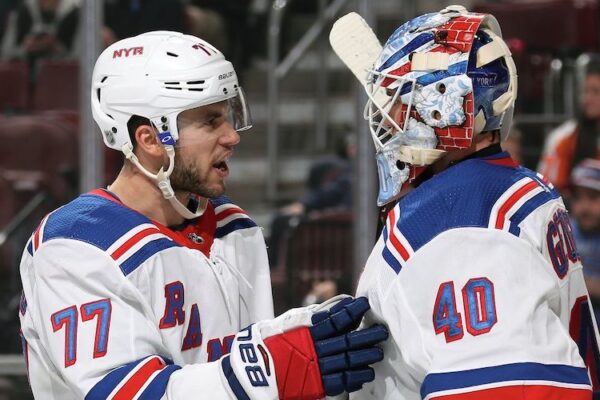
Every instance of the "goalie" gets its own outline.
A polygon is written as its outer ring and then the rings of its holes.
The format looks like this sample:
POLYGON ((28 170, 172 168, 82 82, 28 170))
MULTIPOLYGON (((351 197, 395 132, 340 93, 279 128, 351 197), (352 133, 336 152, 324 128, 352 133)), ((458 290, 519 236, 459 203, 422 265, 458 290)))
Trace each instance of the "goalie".
POLYGON ((336 22, 330 36, 335 51, 362 81, 369 97, 365 112, 375 146, 379 177, 378 206, 390 208, 384 229, 367 262, 358 286, 357 295, 368 296, 372 309, 372 320, 388 324, 391 338, 384 345, 385 359, 375 367, 376 380, 352 397, 359 399, 459 399, 546 399, 592 399, 592 392, 598 392, 598 334, 568 218, 562 199, 547 179, 516 164, 499 146, 509 130, 517 89, 517 77, 513 61, 494 16, 467 12, 462 6, 451 6, 439 12, 420 16, 400 26, 381 49, 372 32, 355 13, 336 22))

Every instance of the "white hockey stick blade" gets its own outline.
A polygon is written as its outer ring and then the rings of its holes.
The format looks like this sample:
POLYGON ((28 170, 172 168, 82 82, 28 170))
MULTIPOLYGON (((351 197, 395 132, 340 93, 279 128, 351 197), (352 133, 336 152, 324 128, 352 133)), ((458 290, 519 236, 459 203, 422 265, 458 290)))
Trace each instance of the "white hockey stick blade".
MULTIPOLYGON (((340 18, 334 23, 329 36, 330 43, 334 51, 342 61, 351 71, 363 86, 366 86, 367 71, 373 68, 374 63, 382 50, 382 47, 378 39, 369 25, 359 14, 352 12, 340 18)), ((384 97, 377 96, 378 103, 383 104, 387 96, 381 92, 377 92, 384 97)))

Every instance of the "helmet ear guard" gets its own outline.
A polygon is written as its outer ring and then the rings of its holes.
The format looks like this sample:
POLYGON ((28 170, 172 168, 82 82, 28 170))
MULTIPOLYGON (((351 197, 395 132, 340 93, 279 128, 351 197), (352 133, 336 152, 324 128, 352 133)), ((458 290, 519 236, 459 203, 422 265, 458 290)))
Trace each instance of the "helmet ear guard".
POLYGON ((91 107, 94 119, 101 131, 104 144, 108 147, 115 150, 121 151, 126 144, 131 144, 126 123, 116 120, 104 111, 101 102, 102 91, 104 86, 105 78, 100 82, 92 82, 91 99, 91 107))

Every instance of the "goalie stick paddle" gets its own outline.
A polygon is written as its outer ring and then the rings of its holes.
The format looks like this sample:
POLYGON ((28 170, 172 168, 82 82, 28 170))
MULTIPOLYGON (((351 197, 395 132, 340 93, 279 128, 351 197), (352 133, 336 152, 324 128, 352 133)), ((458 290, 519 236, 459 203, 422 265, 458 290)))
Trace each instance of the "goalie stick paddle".
MULTIPOLYGON (((352 12, 336 20, 330 32, 329 40, 332 47, 335 52, 342 61, 351 71, 359 81, 363 87, 366 87, 368 70, 372 69, 374 63, 381 51, 382 47, 378 39, 369 25, 359 14, 352 12)), ((382 92, 377 92, 375 99, 379 104, 384 104, 387 96, 382 92)))

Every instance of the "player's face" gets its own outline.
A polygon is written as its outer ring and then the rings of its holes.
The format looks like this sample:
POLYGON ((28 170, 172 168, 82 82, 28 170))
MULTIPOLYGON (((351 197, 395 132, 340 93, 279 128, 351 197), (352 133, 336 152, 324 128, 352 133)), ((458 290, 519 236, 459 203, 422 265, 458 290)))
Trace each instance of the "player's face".
POLYGON ((588 233, 596 233, 600 232, 600 191, 580 187, 575 188, 572 204, 572 213, 582 231, 588 233))
POLYGON ((227 101, 213 104, 182 112, 178 118, 179 130, 179 139, 176 152, 175 167, 170 179, 172 186, 174 190, 191 192, 208 198, 217 197, 223 194, 225 190, 225 179, 229 174, 227 160, 232 156, 234 146, 240 141, 240 137, 227 120, 227 101))
POLYGON ((586 117, 593 119, 600 119, 600 75, 596 74, 589 74, 585 79, 582 103, 583 111, 586 117))
MULTIPOLYGON (((398 96, 395 101, 392 105, 389 111, 390 116, 400 128, 404 127, 406 111, 408 107, 404 104, 402 102, 398 96)), ((395 93, 395 90, 391 90, 387 89, 386 93, 389 97, 393 97, 395 93)), ((386 122, 386 127, 393 127, 392 123, 386 122)), ((399 134, 394 128, 391 134, 399 134)))

